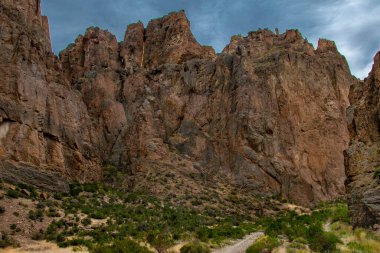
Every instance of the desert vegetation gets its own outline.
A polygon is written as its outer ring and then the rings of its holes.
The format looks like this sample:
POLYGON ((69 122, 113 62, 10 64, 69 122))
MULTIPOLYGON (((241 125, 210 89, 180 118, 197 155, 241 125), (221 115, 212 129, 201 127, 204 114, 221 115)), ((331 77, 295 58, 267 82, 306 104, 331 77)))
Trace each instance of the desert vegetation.
MULTIPOLYGON (((221 247, 254 232, 263 231, 265 235, 261 237, 247 249, 246 253, 267 252, 278 252, 281 248, 291 253, 314 252, 380 252, 380 239, 374 233, 363 229, 353 229, 349 224, 350 222, 347 205, 344 201, 321 204, 313 210, 302 209, 292 210, 280 207, 288 205, 284 200, 276 196, 265 201, 278 204, 276 212, 269 214, 242 215, 224 213, 220 210, 211 206, 205 206, 203 198, 198 197, 199 202, 192 208, 177 206, 167 197, 160 199, 144 191, 124 192, 104 184, 86 184, 72 183, 68 193, 57 193, 48 197, 28 186, 23 185, 2 187, 3 200, 13 201, 22 209, 28 209, 25 216, 34 224, 46 223, 46 227, 35 231, 30 237, 34 240, 47 240, 55 243, 62 247, 73 247, 86 249, 91 252, 166 252, 175 245, 182 244, 181 253, 201 252, 211 252, 211 249, 221 247), (29 199, 33 204, 26 205, 23 199, 29 199)), ((1 231, 0 247, 5 247, 18 244, 12 239, 14 235, 22 233, 22 227, 15 223, 10 223, 6 231, 1 231)), ((236 202, 241 201, 238 192, 226 196, 236 202)), ((22 216, 22 212, 9 210, 16 219, 22 216)), ((8 207, 1 204, 1 216, 7 211, 8 207)))
MULTIPOLYGON (((227 240, 240 238, 257 229, 252 219, 241 216, 226 216, 216 211, 199 213, 194 210, 172 206, 142 192, 123 193, 99 184, 72 184, 70 188, 70 194, 55 195, 56 200, 64 213, 62 217, 54 220, 47 229, 45 239, 57 242, 61 247, 84 245, 93 252, 99 252, 99 249, 106 248, 110 250, 114 247, 127 247, 119 242, 126 238, 130 238, 130 242, 142 242, 146 243, 159 252, 164 252, 177 242, 195 239, 213 246, 218 246, 227 240)), ((189 248, 202 247, 207 244, 188 245, 189 248)), ((43 201, 40 205, 47 205, 43 201)))

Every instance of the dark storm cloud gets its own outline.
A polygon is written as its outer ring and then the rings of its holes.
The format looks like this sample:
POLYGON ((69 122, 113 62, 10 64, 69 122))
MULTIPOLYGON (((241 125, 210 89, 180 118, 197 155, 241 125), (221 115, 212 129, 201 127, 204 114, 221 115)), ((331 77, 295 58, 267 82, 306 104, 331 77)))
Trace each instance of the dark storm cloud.
POLYGON ((221 51, 229 41, 231 36, 237 34, 246 34, 250 31, 260 28, 279 28, 282 32, 290 28, 298 28, 315 46, 319 37, 327 38, 335 41, 341 53, 345 55, 350 64, 352 72, 359 77, 364 78, 370 69, 373 56, 380 48, 380 2, 376 0, 270 0, 168 0, 146 0, 142 1, 122 0, 107 1, 103 0, 44 0, 43 5, 44 14, 49 16, 53 46, 57 53, 75 40, 78 34, 84 33, 85 29, 90 26, 97 26, 109 30, 117 36, 120 41, 123 37, 126 25, 141 20, 145 25, 150 19, 162 16, 172 11, 184 9, 191 23, 193 33, 202 44, 212 45, 217 51, 221 51))

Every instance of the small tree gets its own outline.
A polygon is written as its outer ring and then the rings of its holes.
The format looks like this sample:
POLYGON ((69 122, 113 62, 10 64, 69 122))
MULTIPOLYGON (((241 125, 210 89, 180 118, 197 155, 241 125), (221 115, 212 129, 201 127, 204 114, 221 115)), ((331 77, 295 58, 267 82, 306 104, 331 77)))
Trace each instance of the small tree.
POLYGON ((163 253, 167 252, 167 250, 172 244, 173 240, 169 232, 167 231, 160 231, 157 233, 153 233, 148 235, 147 237, 147 241, 156 249, 158 253, 163 253))

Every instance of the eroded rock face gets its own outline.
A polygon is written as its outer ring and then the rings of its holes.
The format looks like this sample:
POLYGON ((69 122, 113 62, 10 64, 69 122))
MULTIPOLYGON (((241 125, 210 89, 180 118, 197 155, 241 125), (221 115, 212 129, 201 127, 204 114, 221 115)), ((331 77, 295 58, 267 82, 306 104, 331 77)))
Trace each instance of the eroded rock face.
POLYGON ((77 90, 71 89, 61 70, 61 64, 51 51, 50 42, 48 35, 47 18, 41 16, 39 1, 15 1, 2 1, 0 16, 1 25, 0 42, 0 71, 1 79, 0 102, 1 156, 2 163, 0 167, 1 177, 15 181, 23 181, 37 185, 44 185, 53 189, 63 189, 64 185, 60 188, 61 183, 73 178, 97 179, 99 175, 98 157, 92 155, 91 134, 91 121, 81 94, 77 90))
POLYGON ((379 217, 380 209, 380 179, 378 175, 376 177, 376 171, 380 171, 380 131, 379 124, 380 120, 379 115, 380 110, 379 97, 380 75, 380 51, 375 57, 372 70, 364 81, 358 81, 356 85, 352 86, 350 96, 350 100, 352 104, 348 110, 349 128, 350 129, 351 141, 350 145, 346 152, 347 183, 349 196, 349 205, 354 225, 358 226, 371 227, 380 223, 379 217))
MULTIPOLYGON (((95 180, 101 176, 100 167, 101 163, 110 163, 120 168, 127 168, 132 179, 131 185, 136 187, 145 180, 147 171, 176 171, 182 175, 199 174, 211 185, 221 182, 245 189, 253 194, 280 195, 300 204, 309 205, 334 198, 344 193, 345 178, 343 152, 348 143, 348 132, 345 120, 345 109, 348 105, 348 92, 353 80, 344 57, 339 54, 333 41, 321 40, 316 51, 296 29, 280 35, 267 30, 252 32, 246 37, 234 36, 221 54, 216 55, 212 48, 199 45, 194 37, 183 11, 150 21, 146 29, 141 22, 128 26, 124 41, 119 44, 112 34, 98 28, 90 28, 62 53, 59 60, 53 56, 47 44, 38 51, 38 59, 16 57, 19 62, 13 63, 10 58, 14 51, 35 49, 32 42, 16 50, 14 41, 10 40, 2 47, 0 71, 7 77, 1 84, 0 114, 4 123, 0 127, 0 137, 3 144, 8 146, 4 160, 20 165, 24 162, 44 170, 62 173, 70 179, 95 180)), ((46 22, 41 21, 34 29, 47 35, 46 22)), ((3 41, 17 32, 1 34, 3 41)), ((152 191, 159 192, 160 187, 150 182, 152 191)), ((38 39, 28 32, 27 41, 38 39)), ((10 16, 2 13, 2 20, 11 20, 10 16)), ((18 4, 8 4, 16 13, 18 4)), ((21 18, 11 22, 22 23, 21 18)))

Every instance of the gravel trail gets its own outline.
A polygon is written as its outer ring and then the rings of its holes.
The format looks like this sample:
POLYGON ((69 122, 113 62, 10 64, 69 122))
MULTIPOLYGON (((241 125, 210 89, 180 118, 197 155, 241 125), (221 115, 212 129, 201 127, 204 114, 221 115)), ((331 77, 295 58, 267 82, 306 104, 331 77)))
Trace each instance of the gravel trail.
POLYGON ((245 253, 246 249, 258 239, 265 234, 262 232, 256 232, 251 234, 250 234, 245 237, 242 239, 235 242, 234 244, 226 246, 222 248, 211 251, 214 253, 245 253))

